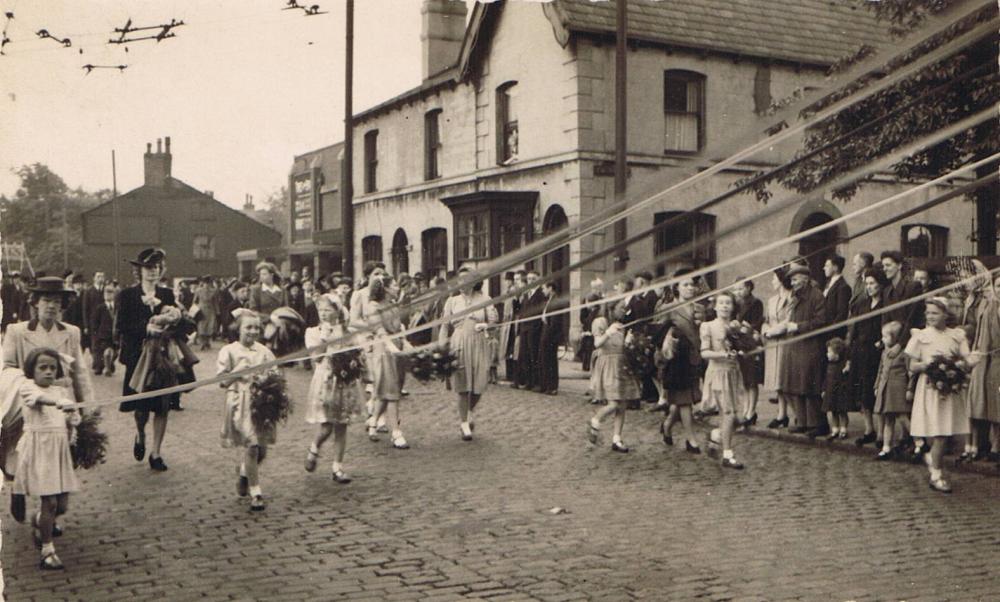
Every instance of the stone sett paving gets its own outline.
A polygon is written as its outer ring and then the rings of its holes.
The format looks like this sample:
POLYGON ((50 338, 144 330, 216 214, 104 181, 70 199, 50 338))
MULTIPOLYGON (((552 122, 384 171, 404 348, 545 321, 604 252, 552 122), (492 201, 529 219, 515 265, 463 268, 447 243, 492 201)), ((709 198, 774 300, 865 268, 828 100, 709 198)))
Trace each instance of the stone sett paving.
MULTIPOLYGON (((171 470, 158 475, 131 458, 131 418, 114 410, 104 412, 112 446, 107 464, 81 474, 85 490, 73 498, 57 548, 68 570, 57 573, 40 572, 29 529, 3 514, 3 562, 9 600, 392 600, 742 600, 924 601, 1000 600, 1000 478, 975 474, 952 474, 955 491, 950 497, 929 491, 924 467, 875 463, 861 456, 763 438, 739 436, 735 449, 748 468, 742 472, 723 471, 714 460, 684 453, 682 436, 671 451, 660 442, 654 416, 630 411, 625 435, 634 452, 625 456, 585 443, 585 423, 592 409, 582 397, 585 382, 569 380, 556 398, 496 386, 487 394, 477 418, 476 441, 461 442, 452 395, 438 385, 407 384, 413 395, 404 402, 404 428, 412 450, 392 450, 387 438, 369 443, 360 424, 350 427, 347 468, 356 480, 345 487, 329 480, 329 450, 316 473, 307 475, 301 466, 312 432, 299 413, 283 428, 262 469, 267 511, 253 515, 235 493, 235 452, 218 446, 223 396, 218 388, 203 389, 184 397, 185 413, 172 414, 164 454, 171 470)), ((289 370, 292 391, 301 400, 309 383, 305 370, 289 370)), ((96 378, 99 394, 108 397, 120 389, 119 378, 96 378)), ((204 354, 197 374, 207 377, 214 367, 214 354, 204 354)))

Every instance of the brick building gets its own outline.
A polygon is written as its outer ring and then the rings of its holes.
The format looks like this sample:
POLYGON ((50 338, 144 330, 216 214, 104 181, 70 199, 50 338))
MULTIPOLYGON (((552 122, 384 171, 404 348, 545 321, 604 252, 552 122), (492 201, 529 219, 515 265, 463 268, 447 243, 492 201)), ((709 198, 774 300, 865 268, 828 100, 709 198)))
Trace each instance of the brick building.
MULTIPOLYGON (((425 0, 423 8, 423 84, 354 116, 355 266, 370 259, 431 273, 488 260, 576 220, 587 217, 613 202, 615 4, 585 0, 477 3, 469 16, 463 2, 425 0)), ((627 104, 629 191, 678 178, 704 157, 705 146, 749 129, 762 132, 770 124, 763 114, 773 101, 822 82, 830 65, 866 44, 885 40, 885 29, 864 9, 822 0, 794 2, 707 0, 630 0, 627 104)), ((711 240, 711 236, 753 217, 763 206, 749 195, 730 200, 709 213, 689 214, 684 221, 629 248, 628 269, 652 265, 662 275, 684 264, 698 266, 741 255, 761 244, 822 224, 904 188, 887 176, 864 185, 849 204, 817 197, 734 236, 711 240), (705 240, 677 262, 657 262, 655 258, 681 245, 705 240)), ((910 256, 962 255, 974 250, 968 235, 975 207, 957 200, 837 247, 841 255, 899 247, 910 256)), ((799 146, 801 139, 773 148, 629 217, 626 231, 634 233, 686 211, 763 167, 788 161, 799 146)), ((803 254, 924 201, 927 193, 865 215, 865 224, 849 222, 789 246, 773 256, 757 256, 712 275, 719 284, 767 269, 781 257, 803 254)), ((579 239, 545 257, 538 266, 546 273, 609 246, 614 234, 609 230, 579 239)), ((610 260, 592 263, 563 280, 575 298, 594 276, 611 274, 618 267, 610 260)), ((772 203, 791 197, 789 192, 778 189, 772 203)), ((812 268, 821 277, 822 255, 812 268)))
POLYGON ((114 246, 114 223, 112 202, 108 201, 83 213, 83 271, 89 273, 100 270, 113 274, 117 272, 122 282, 131 283, 131 267, 124 261, 136 256, 142 249, 154 246, 162 247, 167 253, 168 278, 192 277, 210 274, 216 276, 234 276, 238 274, 237 252, 246 246, 248 240, 260 241, 267 246, 279 246, 282 240, 279 232, 214 199, 211 193, 200 191, 173 177, 171 171, 172 159, 169 136, 163 143, 158 139, 156 152, 149 143, 144 158, 144 185, 118 196, 120 262, 116 270, 114 246))

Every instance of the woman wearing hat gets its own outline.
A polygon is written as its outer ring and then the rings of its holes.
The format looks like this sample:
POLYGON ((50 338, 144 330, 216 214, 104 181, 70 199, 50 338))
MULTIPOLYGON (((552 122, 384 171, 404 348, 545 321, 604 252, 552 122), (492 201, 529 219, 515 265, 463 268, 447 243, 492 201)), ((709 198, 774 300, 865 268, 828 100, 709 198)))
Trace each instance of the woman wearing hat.
MULTIPOLYGON (((129 384, 141 356, 144 342, 147 336, 147 326, 152 316, 161 312, 165 307, 177 305, 172 289, 156 285, 165 271, 165 251, 157 248, 149 248, 139 253, 137 260, 128 260, 134 267, 138 281, 135 285, 125 288, 119 293, 117 314, 115 327, 121 338, 121 348, 120 361, 126 366, 122 394, 129 395, 137 393, 129 384)), ((122 403, 119 410, 123 412, 133 412, 137 431, 133 447, 133 455, 137 461, 142 461, 146 454, 146 443, 145 428, 150 413, 154 413, 153 428, 153 442, 149 457, 150 468, 155 471, 166 471, 167 467, 160 454, 171 404, 179 404, 179 393, 122 403)))
MULTIPOLYGON (((54 349, 62 355, 65 375, 57 384, 73 391, 75 401, 80 403, 92 400, 93 392, 88 367, 82 362, 81 335, 79 327, 59 321, 60 313, 74 296, 73 291, 65 288, 63 279, 58 277, 40 277, 35 286, 28 289, 29 302, 34 309, 37 317, 29 321, 16 323, 9 326, 3 339, 3 367, 22 369, 29 353, 36 349, 45 347, 54 349)), ((0 381, 3 385, 0 396, 8 410, 3 414, 2 439, 0 446, 0 466, 8 476, 12 476, 17 459, 13 452, 20 437, 22 424, 20 400, 16 395, 7 403, 8 397, 17 391, 9 377, 0 381)), ((12 512, 17 520, 23 520, 24 499, 21 495, 19 500, 12 496, 12 512)), ((15 379, 18 373, 10 371, 15 379)))
POLYGON ((268 317, 272 311, 286 304, 285 291, 281 287, 277 268, 273 263, 265 261, 259 263, 256 267, 259 282, 251 287, 249 304, 249 308, 268 317))

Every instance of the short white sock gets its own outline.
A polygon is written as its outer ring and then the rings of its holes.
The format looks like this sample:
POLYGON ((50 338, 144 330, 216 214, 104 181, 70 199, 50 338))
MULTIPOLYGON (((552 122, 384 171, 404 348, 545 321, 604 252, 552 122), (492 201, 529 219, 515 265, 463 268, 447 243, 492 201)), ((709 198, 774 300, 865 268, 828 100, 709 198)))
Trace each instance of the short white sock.
POLYGON ((385 426, 387 421, 385 416, 387 415, 383 414, 378 418, 377 422, 377 426, 382 427, 380 426, 385 426))
POLYGON ((333 462, 332 465, 332 470, 333 472, 337 472, 341 470, 343 465, 339 462, 333 462))
POLYGON ((723 458, 726 459, 732 459, 734 458, 734 454, 733 450, 729 449, 725 449, 727 450, 723 450, 723 458))
POLYGON ((319 453, 319 449, 317 446, 315 442, 313 442, 310 446, 309 452, 317 456, 319 453))
POLYGON ((240 466, 239 472, 239 476, 243 477, 247 477, 245 463, 241 463, 240 466))
POLYGON ((51 553, 55 553, 54 541, 47 543, 43 543, 41 549, 41 556, 45 556, 51 553))
POLYGON ((402 437, 403 435, 402 431, 400 429, 396 429, 392 431, 392 438, 395 439, 402 437))
POLYGON ((613 443, 620 444, 622 443, 622 440, 620 436, 618 435, 613 435, 613 443))
POLYGON ((249 492, 252 497, 262 496, 262 490, 260 486, 259 485, 255 485, 250 487, 249 492))
POLYGON ((592 417, 590 420, 590 426, 595 429, 599 429, 600 427, 600 422, 596 417, 592 417))
POLYGON ((930 476, 932 480, 937 480, 941 479, 943 475, 942 470, 931 467, 930 469, 930 476))

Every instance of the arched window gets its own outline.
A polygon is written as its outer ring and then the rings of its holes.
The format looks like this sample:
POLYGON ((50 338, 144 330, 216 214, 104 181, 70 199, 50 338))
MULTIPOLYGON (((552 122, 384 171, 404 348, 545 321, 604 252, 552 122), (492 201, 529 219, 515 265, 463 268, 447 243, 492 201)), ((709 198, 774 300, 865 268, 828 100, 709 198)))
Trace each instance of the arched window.
POLYGON ((422 271, 428 280, 434 276, 443 276, 447 273, 448 257, 448 249, 447 232, 445 228, 430 228, 423 231, 421 235, 422 251, 422 271))
MULTIPOLYGON (((682 267, 691 267, 698 268, 716 263, 716 244, 715 239, 716 217, 708 214, 677 211, 659 212, 654 215, 654 225, 670 221, 656 232, 654 240, 654 253, 656 257, 664 256, 657 266, 657 275, 662 276, 682 267)), ((715 272, 706 275, 706 279, 711 286, 715 287, 715 272)))
POLYGON ((938 258, 947 256, 948 228, 943 226, 924 224, 902 225, 901 236, 901 249, 903 254, 908 257, 938 258))
POLYGON ((506 164, 516 159, 518 154, 518 109, 516 81, 510 81, 503 84, 496 89, 496 104, 497 164, 506 164))
POLYGON ((362 258, 363 262, 376 261, 382 261, 383 256, 381 236, 372 235, 371 236, 367 236, 362 239, 362 258))
POLYGON ((404 273, 409 273, 409 245, 408 238, 405 232, 402 228, 398 228, 394 234, 392 244, 391 252, 392 274, 397 275, 404 273))
POLYGON ((666 153, 696 153, 704 146, 705 132, 705 76, 699 73, 685 70, 666 70, 664 74, 664 107, 665 119, 664 148, 666 153))

